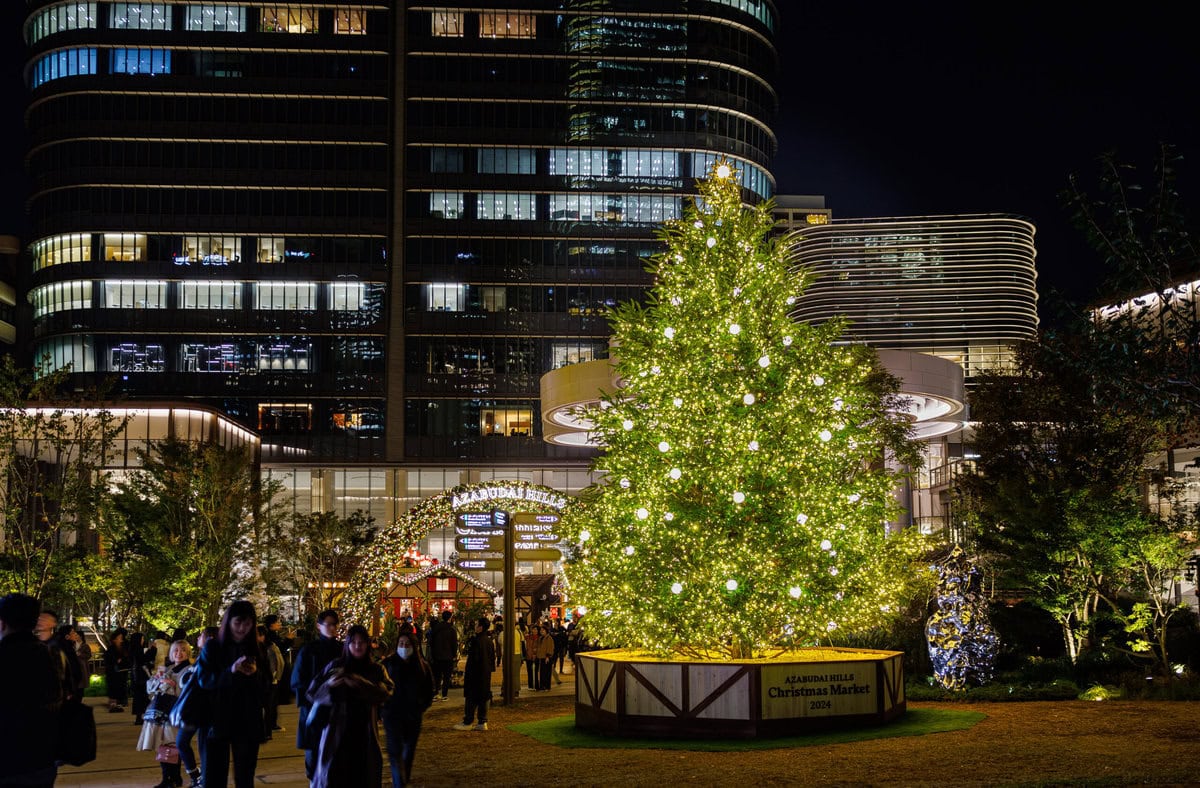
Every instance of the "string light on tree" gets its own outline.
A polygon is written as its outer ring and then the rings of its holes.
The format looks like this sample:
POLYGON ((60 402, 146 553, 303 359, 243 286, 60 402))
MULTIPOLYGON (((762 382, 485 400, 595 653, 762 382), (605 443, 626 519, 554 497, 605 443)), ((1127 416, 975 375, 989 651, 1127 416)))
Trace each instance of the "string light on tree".
POLYGON ((588 529, 591 540, 564 568, 575 600, 613 615, 593 620, 588 632, 600 641, 658 653, 721 648, 733 656, 750 656, 783 646, 829 639, 828 622, 837 621, 839 636, 878 625, 881 605, 900 611, 914 548, 907 534, 890 539, 879 525, 893 517, 893 468, 916 460, 895 405, 895 384, 878 373, 877 359, 868 347, 838 344, 845 327, 839 320, 817 325, 796 322, 789 316, 808 283, 808 274, 794 270, 790 238, 774 236, 770 206, 745 207, 735 167, 723 160, 698 185, 701 199, 663 229, 666 252, 654 261, 655 284, 645 301, 622 305, 611 313, 613 363, 622 386, 584 414, 603 450, 593 465, 598 477, 619 482, 598 485, 560 525, 568 538, 588 529), (837 566, 829 551, 815 551, 836 524, 848 526, 837 532, 837 566), (901 453, 897 463, 879 463, 881 452, 901 453), (835 435, 833 413, 845 422, 835 435))

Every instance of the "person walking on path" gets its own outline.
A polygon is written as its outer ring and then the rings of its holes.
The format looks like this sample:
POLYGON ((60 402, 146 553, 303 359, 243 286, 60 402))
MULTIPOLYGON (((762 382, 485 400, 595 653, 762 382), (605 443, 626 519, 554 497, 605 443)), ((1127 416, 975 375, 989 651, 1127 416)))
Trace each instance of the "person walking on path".
POLYGON ((296 701, 298 712, 296 747, 305 751, 305 772, 309 781, 313 779, 318 749, 310 743, 307 731, 307 720, 312 709, 305 695, 312 682, 332 661, 340 656, 344 646, 336 637, 339 621, 338 612, 328 608, 317 615, 318 638, 302 647, 296 656, 290 682, 296 701))
POLYGON ((56 781, 55 750, 58 734, 58 709, 61 701, 62 683, 50 652, 34 635, 40 606, 37 600, 24 594, 10 593, 0 598, 0 785, 41 786, 48 788, 56 781))
MULTIPOLYGON (((179 729, 176 740, 176 746, 179 751, 181 765, 187 772, 191 780, 190 788, 202 788, 201 779, 201 766, 204 761, 207 748, 207 740, 208 726, 198 727, 185 726, 179 729), (196 738, 199 757, 199 762, 192 751, 191 744, 192 739, 196 738)), ((197 648, 202 652, 207 643, 217 637, 220 629, 214 625, 203 629, 197 639, 197 648)), ((192 664, 187 670, 180 674, 179 682, 181 689, 189 682, 196 680, 196 665, 192 664)))
POLYGON ((128 680, 132 666, 126 641, 127 631, 121 627, 111 633, 104 657, 108 703, 108 712, 113 713, 123 712, 128 701, 128 680))
POLYGON ((467 656, 464 675, 464 699, 465 705, 463 722, 454 726, 455 730, 468 730, 487 731, 488 704, 492 697, 491 684, 491 676, 495 662, 495 657, 491 639, 488 635, 489 621, 484 617, 479 617, 474 626, 474 633, 467 643, 467 656), (473 719, 477 719, 477 724, 472 725, 473 719))
MULTIPOLYGON (((175 744, 179 731, 168 723, 167 716, 170 707, 181 691, 182 677, 191 670, 191 648, 185 639, 173 643, 165 650, 169 654, 167 662, 148 679, 147 690, 151 700, 143 716, 143 727, 136 746, 139 751, 157 751, 163 743, 175 744)), ((172 763, 160 762, 162 781, 154 788, 177 788, 182 785, 182 773, 179 761, 172 763)))
POLYGON ((276 643, 269 637, 267 628, 263 625, 257 625, 257 637, 260 649, 266 655, 269 668, 271 682, 264 699, 264 723, 267 740, 271 740, 274 732, 278 727, 279 684, 284 674, 284 660, 283 655, 276 643))
POLYGON ((421 655, 413 628, 406 625, 400 627, 395 653, 384 659, 383 666, 394 686, 393 694, 381 710, 392 777, 393 788, 400 788, 411 781, 411 771, 424 713, 432 705, 436 689, 431 668, 421 655))
MULTIPOLYGON (((435 695, 440 691, 440 700, 447 701, 453 673, 458 661, 458 639, 457 632, 452 622, 452 612, 447 610, 442 612, 440 621, 433 621, 428 631, 429 648, 433 671, 435 695)), ((415 629, 412 634, 415 638, 415 629)))
POLYGON ((211 707, 211 725, 202 769, 205 788, 226 788, 232 751, 235 788, 251 788, 257 766, 259 748, 265 738, 262 703, 269 677, 269 667, 259 649, 255 632, 257 617, 253 605, 244 599, 232 603, 224 614, 217 637, 207 643, 200 656, 196 678, 201 688, 209 692, 211 707))
POLYGON ((393 694, 392 682, 381 665, 372 660, 370 635, 364 626, 354 625, 348 631, 342 656, 332 661, 310 685, 307 696, 310 706, 330 706, 329 720, 321 735, 316 768, 311 782, 312 788, 342 788, 380 786, 382 781, 382 759, 377 736, 378 708, 393 694))

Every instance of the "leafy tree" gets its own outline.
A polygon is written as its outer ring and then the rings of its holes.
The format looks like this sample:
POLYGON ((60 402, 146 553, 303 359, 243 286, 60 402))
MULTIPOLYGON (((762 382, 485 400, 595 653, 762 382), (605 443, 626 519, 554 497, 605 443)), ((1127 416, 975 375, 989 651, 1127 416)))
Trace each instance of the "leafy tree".
POLYGON ((146 620, 161 626, 185 625, 191 629, 216 622, 224 603, 233 598, 251 596, 258 590, 261 549, 260 527, 275 514, 270 505, 272 489, 262 489, 255 464, 247 450, 170 439, 158 442, 148 451, 138 451, 141 466, 118 485, 113 514, 106 527, 106 544, 111 554, 131 567, 138 582, 130 591, 142 590, 141 608, 146 620))
POLYGON ((703 208, 689 206, 682 220, 668 222, 661 236, 668 248, 654 263, 655 282, 646 305, 624 304, 611 315, 615 368, 623 384, 586 415, 605 450, 593 467, 606 478, 577 513, 563 519, 566 534, 583 544, 567 571, 573 598, 588 608, 589 632, 604 641, 659 653, 720 652, 745 657, 779 645, 810 643, 873 626, 903 603, 905 583, 912 576, 914 533, 889 537, 884 526, 893 513, 896 477, 884 460, 892 452, 915 461, 905 422, 897 417, 897 383, 883 372, 872 349, 838 343, 843 324, 797 324, 789 314, 804 289, 804 277, 790 269, 792 241, 770 239, 774 224, 769 204, 746 210, 733 168, 721 163, 699 187, 703 208))
POLYGON ((55 578, 65 577, 76 552, 68 549, 93 527, 105 503, 108 480, 106 469, 125 421, 105 409, 86 405, 100 400, 99 393, 67 393, 68 368, 39 374, 17 368, 9 356, 0 360, 0 587, 42 598, 53 591, 54 603, 72 601, 72 588, 65 583, 54 584, 55 578))
POLYGON ((269 548, 276 571, 275 580, 279 589, 304 601, 306 606, 316 611, 332 607, 341 593, 338 584, 347 581, 375 537, 374 517, 359 509, 344 518, 332 512, 319 512, 293 515, 290 522, 281 521, 269 539, 269 548))

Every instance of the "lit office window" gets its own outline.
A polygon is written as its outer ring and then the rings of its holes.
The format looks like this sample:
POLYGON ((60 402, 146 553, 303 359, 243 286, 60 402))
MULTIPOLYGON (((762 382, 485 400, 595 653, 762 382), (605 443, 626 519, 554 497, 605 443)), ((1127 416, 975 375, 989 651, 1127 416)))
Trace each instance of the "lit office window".
POLYGON ((49 35, 64 31, 80 29, 96 29, 97 2, 68 2, 53 5, 35 14, 26 26, 26 42, 32 44, 49 35))
POLYGON ((82 262, 89 262, 91 258, 91 234, 65 234, 47 238, 34 242, 30 248, 35 270, 63 263, 82 262))
POLYGON ((679 154, 673 151, 637 149, 560 148, 550 149, 549 170, 551 175, 575 175, 598 179, 627 180, 646 180, 662 178, 675 178, 679 176, 679 154))
POLYGON ((507 298, 507 288, 504 286, 481 286, 479 289, 479 298, 481 306, 485 312, 500 312, 506 310, 507 298))
POLYGON ((534 38, 536 34, 536 18, 535 14, 499 11, 481 11, 480 16, 480 37, 501 38, 534 38))
POLYGON ((107 353, 108 363, 107 371, 116 372, 162 372, 166 369, 164 348, 161 344, 149 343, 125 342, 110 345, 107 353))
POLYGON ((450 11, 436 8, 432 13, 432 35, 436 37, 463 37, 464 12, 450 11))
POLYGON ((483 220, 531 220, 536 219, 536 195, 525 193, 479 193, 477 197, 477 218, 483 220))
POLYGON ((109 27, 117 29, 171 30, 171 17, 170 6, 166 3, 138 2, 115 2, 110 4, 109 15, 109 27))
POLYGON ((256 286, 256 308, 262 310, 311 310, 316 308, 316 300, 317 284, 308 282, 258 282, 256 286))
POLYGON ((439 173, 462 173, 464 158, 462 148, 431 148, 430 153, 430 172, 439 173))
POLYGON ((58 369, 69 368, 73 372, 96 372, 94 338, 89 335, 75 335, 77 336, 56 337, 38 342, 35 357, 39 366, 37 372, 38 378, 58 369))
POLYGON ((367 31, 366 24, 366 12, 358 9, 346 9, 339 7, 335 7, 334 14, 334 34, 366 35, 367 31))
POLYGON ((191 4, 186 7, 186 29, 192 31, 216 31, 241 32, 246 29, 246 7, 229 4, 209 4, 191 4))
POLYGON ((573 364, 587 362, 607 357, 607 347, 606 343, 568 341, 551 343, 551 351, 550 368, 554 369, 573 364))
POLYGON ((103 249, 102 258, 107 261, 121 261, 125 262, 142 261, 147 260, 147 236, 143 234, 125 233, 107 233, 102 236, 103 249))
POLYGON ((482 148, 477 150, 477 172, 485 174, 536 174, 536 153, 535 149, 517 148, 482 148))
POLYGON ((312 345, 307 339, 302 337, 286 338, 277 337, 269 341, 260 343, 257 348, 258 368, 265 371, 308 371, 310 367, 310 360, 312 353, 312 345))
POLYGON ((426 296, 426 310, 431 311, 450 311, 455 312, 464 311, 466 303, 467 287, 461 284, 434 283, 425 286, 426 296))
POLYGON ((216 236, 201 235, 197 236, 183 236, 180 247, 174 258, 175 265, 225 266, 241 262, 241 238, 236 236, 216 236))
POLYGON ((260 31, 265 32, 298 33, 318 33, 318 9, 301 7, 297 5, 268 5, 262 7, 261 12, 260 31))
POLYGON ((167 307, 167 283, 163 281, 149 281, 145 280, 123 281, 107 280, 103 282, 105 308, 134 309, 163 309, 167 307))
POLYGON ((345 283, 339 282, 330 284, 330 308, 334 311, 357 311, 363 309, 365 301, 366 287, 364 283, 358 282, 345 283))
POLYGON ((258 407, 258 432, 266 434, 292 434, 310 431, 312 426, 312 405, 303 403, 261 403, 258 407))
POLYGON ((34 318, 60 311, 92 308, 93 302, 93 286, 91 281, 75 280, 74 281, 58 282, 34 288, 30 293, 28 298, 33 307, 34 318))
POLYGON ((551 219, 558 221, 616 222, 647 224, 659 224, 666 220, 679 218, 681 206, 679 197, 663 195, 596 194, 555 194, 550 196, 551 219))
POLYGON ((480 431, 483 436, 530 436, 532 421, 532 411, 524 408, 485 408, 480 411, 480 431))
POLYGON ((110 51, 109 72, 116 74, 147 74, 151 75, 171 73, 171 51, 162 49, 132 48, 128 49, 114 49, 110 51))
POLYGON ((429 196, 430 202, 430 218, 437 218, 456 219, 462 216, 464 208, 464 196, 462 192, 431 192, 429 196))
POLYGON ((237 345, 228 343, 183 343, 180 350, 180 369, 185 372, 223 373, 246 371, 245 356, 237 345))
POLYGON ((82 75, 93 75, 97 73, 97 50, 93 48, 74 48, 55 52, 38 59, 31 70, 30 87, 35 88, 48 81, 64 77, 82 75))
POLYGON ((184 281, 179 284, 179 306, 184 309, 205 309, 236 310, 242 308, 242 286, 240 282, 228 281, 184 281))

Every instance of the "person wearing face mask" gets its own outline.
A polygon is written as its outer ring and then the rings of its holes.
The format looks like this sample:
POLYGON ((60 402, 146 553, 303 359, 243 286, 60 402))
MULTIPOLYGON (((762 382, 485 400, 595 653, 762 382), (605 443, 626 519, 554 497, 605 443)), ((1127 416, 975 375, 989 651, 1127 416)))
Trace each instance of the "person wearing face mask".
POLYGON ((200 656, 196 670, 196 680, 201 688, 209 692, 211 720, 202 767, 205 788, 226 788, 231 751, 233 763, 234 779, 236 788, 252 788, 257 764, 258 752, 266 733, 263 722, 263 701, 270 679, 269 665, 260 650, 256 636, 257 615, 251 602, 239 600, 232 603, 226 611, 216 638, 207 642, 200 656))
POLYGON ((400 788, 411 780, 411 770, 424 713, 433 703, 435 688, 431 668, 420 653, 416 633, 412 627, 406 624, 399 629, 395 653, 384 659, 383 666, 394 686, 392 697, 382 706, 382 719, 386 736, 386 746, 391 769, 393 788, 400 788))
POLYGON ((309 687, 306 698, 312 707, 329 706, 329 719, 321 734, 316 767, 311 784, 312 788, 349 788, 353 786, 380 786, 382 781, 382 758, 376 732, 379 706, 387 701, 393 691, 392 682, 381 665, 371 659, 370 635, 364 626, 354 625, 348 630, 342 657, 331 662, 309 687))

